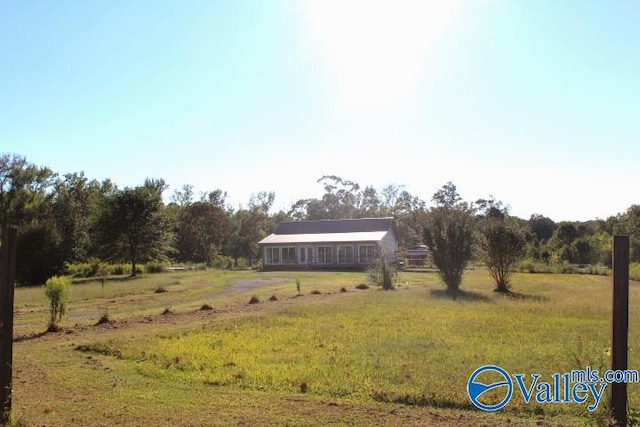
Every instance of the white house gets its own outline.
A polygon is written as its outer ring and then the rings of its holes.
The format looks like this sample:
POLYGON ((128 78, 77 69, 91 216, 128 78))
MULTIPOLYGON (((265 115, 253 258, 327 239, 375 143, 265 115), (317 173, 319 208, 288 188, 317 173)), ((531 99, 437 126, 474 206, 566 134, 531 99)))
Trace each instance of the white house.
POLYGON ((289 221, 280 223, 274 232, 259 242, 263 263, 263 269, 268 270, 333 269, 363 269, 382 256, 388 260, 392 259, 398 247, 396 230, 393 217, 376 218, 304 221, 289 221))

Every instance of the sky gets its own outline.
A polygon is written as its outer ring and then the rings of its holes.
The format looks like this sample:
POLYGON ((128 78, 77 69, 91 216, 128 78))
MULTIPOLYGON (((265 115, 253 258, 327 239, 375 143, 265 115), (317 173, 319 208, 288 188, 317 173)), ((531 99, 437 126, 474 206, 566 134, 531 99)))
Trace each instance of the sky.
POLYGON ((0 4, 0 152, 17 153, 60 174, 83 171, 90 179, 112 179, 120 187, 141 185, 146 178, 163 178, 170 187, 165 196, 189 183, 197 193, 223 189, 234 207, 246 206, 252 193, 275 191, 275 209, 287 210, 297 199, 323 196, 323 188, 316 180, 328 174, 380 189, 392 183, 427 201, 443 185, 451 180, 466 201, 492 196, 511 207, 511 214, 527 219, 532 214, 546 215, 556 221, 602 219, 640 203, 640 1, 508 0, 387 1, 366 0, 152 0, 37 1, 3 0, 0 4))

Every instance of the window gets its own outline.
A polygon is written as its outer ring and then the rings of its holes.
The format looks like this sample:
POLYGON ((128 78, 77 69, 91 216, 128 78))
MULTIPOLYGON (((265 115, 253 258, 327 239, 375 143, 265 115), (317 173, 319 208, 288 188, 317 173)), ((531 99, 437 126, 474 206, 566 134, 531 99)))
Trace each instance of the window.
POLYGON ((282 250, 282 263, 285 264, 296 264, 296 252, 295 247, 283 247, 282 250))
POLYGON ((374 261, 376 254, 375 245, 359 245, 358 249, 359 259, 358 258, 359 263, 364 264, 372 263, 374 261))
POLYGON ((332 255, 333 255, 331 246, 321 246, 317 248, 317 260, 318 264, 329 264, 333 263, 332 255))
POLYGON ((280 248, 278 247, 267 247, 265 250, 265 264, 280 264, 280 248))
POLYGON ((300 262, 304 264, 307 263, 306 258, 306 248, 300 248, 300 262))
POLYGON ((338 262, 341 264, 354 264, 354 247, 350 245, 342 245, 338 247, 338 262))
POLYGON ((271 265, 284 264, 296 264, 296 251, 295 247, 267 247, 265 250, 265 264, 271 265))

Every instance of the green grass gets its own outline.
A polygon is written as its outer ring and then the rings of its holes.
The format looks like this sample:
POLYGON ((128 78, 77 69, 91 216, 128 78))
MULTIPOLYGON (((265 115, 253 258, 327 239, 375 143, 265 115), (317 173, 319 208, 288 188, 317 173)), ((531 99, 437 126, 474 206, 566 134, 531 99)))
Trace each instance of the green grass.
MULTIPOLYGON (((506 296, 491 291, 494 288, 486 272, 482 269, 466 272, 462 287, 466 292, 454 301, 440 290, 443 288, 434 273, 400 273, 397 291, 354 289, 366 280, 364 273, 274 273, 228 272, 166 273, 120 283, 108 282, 103 290, 98 282, 74 285, 69 311, 78 315, 67 334, 53 334, 16 343, 17 376, 29 378, 28 370, 45 372, 44 390, 36 392, 27 383, 16 388, 14 400, 23 419, 39 424, 107 425, 107 416, 133 426, 137 420, 155 420, 154 424, 170 425, 176 422, 174 411, 187 407, 194 425, 237 423, 313 425, 325 416, 328 423, 413 425, 427 416, 435 425, 474 424, 476 419, 499 425, 507 415, 525 424, 546 416, 548 423, 591 425, 604 416, 604 405, 590 415, 584 405, 528 405, 516 396, 500 414, 484 414, 471 406, 466 394, 466 380, 477 366, 496 363, 512 373, 540 373, 547 376, 586 367, 607 368, 611 309, 610 278, 585 275, 515 274, 513 284, 516 295, 506 296), (206 395, 222 400, 214 404, 224 414, 214 420, 208 418, 206 395), (234 288, 237 279, 271 279, 258 288, 234 288), (105 327, 92 326, 105 311, 104 306, 115 299, 108 316, 116 320, 105 327), (62 393, 80 398, 78 405, 65 406, 54 399, 62 393), (437 409, 445 424, 437 424, 431 412, 437 409), (297 295, 296 277, 303 283, 302 297, 297 295), (399 418, 387 414, 398 410, 407 417, 399 418), (254 293, 261 303, 247 304, 254 293), (88 411, 101 421, 88 422, 88 411), (159 316, 165 308, 171 307, 171 315, 159 316), (206 302, 216 309, 199 310, 206 302), (155 294, 156 287, 163 286, 167 292, 155 294), (51 409, 42 414, 43 401, 51 409)), ((47 310, 33 289, 17 289, 16 329, 34 329, 35 312, 47 310)), ((640 334, 635 327, 640 319, 640 292, 637 284, 631 286, 630 368, 637 369, 640 334)), ((640 385, 629 384, 630 407, 640 408, 640 385)))

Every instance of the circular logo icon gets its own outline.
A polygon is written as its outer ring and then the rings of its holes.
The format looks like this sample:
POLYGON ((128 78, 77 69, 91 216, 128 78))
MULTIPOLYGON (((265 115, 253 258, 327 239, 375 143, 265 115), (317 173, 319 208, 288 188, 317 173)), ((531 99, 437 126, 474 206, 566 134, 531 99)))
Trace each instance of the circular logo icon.
POLYGON ((500 409, 506 405, 510 400, 513 392, 513 383, 511 378, 507 372, 501 367, 493 365, 485 365, 475 370, 470 376, 467 385, 467 393, 472 403, 478 408, 485 411, 495 411, 500 409), (504 398, 497 403, 483 403, 479 398, 486 392, 500 387, 506 387, 506 392, 504 398), (481 375, 488 372, 494 373, 492 374, 486 374, 487 377, 496 378, 496 372, 500 380, 487 384, 476 379, 481 375))

